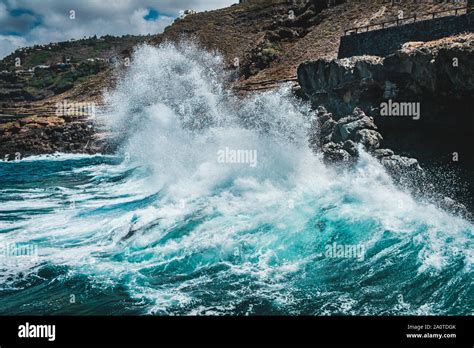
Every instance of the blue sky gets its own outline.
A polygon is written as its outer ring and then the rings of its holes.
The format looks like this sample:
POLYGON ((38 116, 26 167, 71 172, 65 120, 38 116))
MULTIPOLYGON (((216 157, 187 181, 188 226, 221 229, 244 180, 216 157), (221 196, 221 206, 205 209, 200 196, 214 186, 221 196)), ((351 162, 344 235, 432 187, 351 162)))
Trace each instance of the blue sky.
POLYGON ((238 2, 238 0, 0 0, 0 59, 9 54, 19 47, 30 46, 35 44, 69 40, 73 38, 77 39, 96 35, 153 34, 161 32, 184 10, 189 9, 200 11, 222 8, 238 2), (70 15, 74 12, 75 17, 70 15))

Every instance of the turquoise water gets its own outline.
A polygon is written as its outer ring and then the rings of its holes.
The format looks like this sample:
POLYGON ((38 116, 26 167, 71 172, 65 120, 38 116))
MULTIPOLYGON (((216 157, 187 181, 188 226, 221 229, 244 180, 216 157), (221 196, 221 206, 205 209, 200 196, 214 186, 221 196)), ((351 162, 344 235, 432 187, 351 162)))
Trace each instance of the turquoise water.
POLYGON ((118 86, 106 95, 107 107, 96 120, 109 131, 122 134, 124 141, 118 153, 112 156, 65 155, 41 156, 0 164, 0 315, 29 314, 119 315, 126 314, 189 315, 419 315, 426 314, 471 315, 473 310, 472 254, 473 228, 472 224, 398 188, 376 160, 364 152, 354 169, 348 170, 328 167, 308 149, 306 135, 311 116, 308 106, 296 101, 285 88, 242 99, 236 98, 223 87, 224 72, 221 57, 188 44, 184 46, 144 47, 137 51, 131 69, 121 77, 118 86), (256 162, 219 160, 219 152, 227 148, 256 152, 256 162), (26 255, 18 255, 20 250, 27 250, 26 255))

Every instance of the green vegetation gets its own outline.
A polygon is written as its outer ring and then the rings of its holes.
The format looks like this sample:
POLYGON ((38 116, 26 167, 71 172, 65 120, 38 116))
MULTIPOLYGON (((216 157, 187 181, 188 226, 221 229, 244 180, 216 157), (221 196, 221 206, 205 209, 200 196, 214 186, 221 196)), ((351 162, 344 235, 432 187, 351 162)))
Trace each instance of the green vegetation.
POLYGON ((40 94, 41 91, 46 89, 50 91, 54 94, 58 94, 67 91, 75 86, 87 81, 90 77, 99 73, 107 68, 107 63, 99 61, 90 62, 86 61, 76 65, 53 67, 46 69, 36 68, 34 74, 23 88, 23 90, 34 96, 40 94))
POLYGON ((280 53, 279 47, 275 44, 270 43, 266 43, 266 44, 262 49, 257 55, 258 59, 258 66, 261 67, 268 67, 270 63, 278 57, 280 53))
POLYGON ((25 69, 26 68, 31 68, 38 65, 45 64, 44 62, 51 60, 54 55, 51 51, 42 50, 40 51, 36 51, 34 55, 27 56, 27 58, 23 64, 25 69))
POLYGON ((105 61, 113 57, 124 58, 125 52, 130 52, 135 45, 146 40, 146 36, 137 36, 128 35, 121 37, 105 36, 100 38, 94 37, 82 40, 68 41, 46 45, 37 45, 32 47, 20 49, 14 52, 0 61, 0 71, 6 70, 11 73, 0 76, 0 101, 3 95, 8 101, 12 92, 17 97, 25 94, 34 99, 40 99, 61 93, 87 81, 100 72, 106 70, 110 65, 105 61), (18 58, 20 59, 20 67, 15 64, 18 58), (29 69, 34 69, 34 73, 28 73, 29 69), (42 64, 49 68, 39 68, 42 64), (89 61, 98 58, 102 60, 89 61), (71 64, 61 64, 67 61, 71 64))
POLYGON ((262 50, 262 56, 269 60, 271 60, 275 59, 278 55, 278 50, 272 46, 271 46, 263 49, 262 50))

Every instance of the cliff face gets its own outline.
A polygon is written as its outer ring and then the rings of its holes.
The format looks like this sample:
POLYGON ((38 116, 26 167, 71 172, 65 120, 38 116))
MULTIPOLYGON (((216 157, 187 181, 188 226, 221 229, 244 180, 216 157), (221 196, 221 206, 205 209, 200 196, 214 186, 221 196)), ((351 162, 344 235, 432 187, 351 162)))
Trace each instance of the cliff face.
MULTIPOLYGON (((306 62, 300 65, 298 69, 298 80, 303 90, 315 105, 324 105, 332 112, 340 116, 351 112, 355 107, 359 107, 372 116, 380 116, 380 104, 386 100, 426 102, 426 107, 434 107, 438 108, 450 101, 467 102, 474 91, 474 34, 469 34, 428 43, 407 43, 403 49, 385 58, 370 56, 362 56, 336 60, 321 60, 306 62)), ((459 121, 454 119, 438 120, 433 120, 427 111, 422 119, 428 118, 429 122, 439 121, 444 124, 459 121)))
POLYGON ((407 18, 401 21, 403 25, 396 26, 394 22, 385 24, 383 29, 380 25, 371 28, 371 31, 363 32, 367 29, 359 29, 357 35, 346 35, 342 37, 338 55, 338 58, 345 58, 355 56, 367 55, 386 56, 395 52, 406 42, 421 41, 428 41, 461 34, 467 31, 474 31, 474 12, 468 12, 468 9, 464 8, 458 10, 439 13, 432 15, 428 14, 424 15, 417 13, 417 17, 407 18))
MULTIPOLYGON (((25 69, 41 64, 56 64, 65 56, 73 57, 74 72, 68 70, 56 72, 49 69, 33 76, 9 77, 0 77, 0 113, 7 117, 0 117, 0 159, 13 152, 20 152, 24 155, 48 153, 57 151, 76 152, 105 150, 101 145, 90 147, 96 143, 95 132, 84 131, 90 125, 87 117, 64 118, 55 114, 55 103, 65 101, 101 104, 101 91, 114 84, 113 71, 108 66, 97 69, 78 69, 84 60, 98 58, 129 57, 134 43, 146 42, 157 45, 165 41, 176 41, 182 38, 194 38, 205 48, 218 51, 225 57, 229 70, 234 71, 235 80, 232 84, 233 88, 244 93, 278 87, 281 81, 295 80, 297 67, 304 62, 321 58, 334 59, 337 55, 340 37, 347 28, 369 24, 395 18, 401 9, 408 16, 415 12, 440 10, 460 6, 453 3, 434 3, 430 0, 419 0, 392 4, 392 0, 339 0, 328 2, 319 0, 303 1, 273 0, 260 0, 213 11, 192 14, 178 20, 163 33, 149 37, 108 38, 104 40, 95 38, 68 43, 55 44, 38 51, 34 48, 16 52, 2 61, 4 68, 12 69, 14 58, 20 54, 25 69), (95 47, 100 48, 98 56, 94 56, 95 47), (52 126, 57 127, 52 133, 46 128, 52 126), (64 128, 64 136, 59 135, 64 128)), ((86 63, 85 68, 96 63, 86 63)))
POLYGON ((415 159, 394 154, 414 156, 425 164, 445 165, 450 168, 456 168, 474 188, 472 173, 474 164, 469 152, 472 147, 471 141, 474 134, 474 120, 472 116, 472 96, 474 92, 474 33, 425 43, 408 43, 399 51, 387 57, 363 56, 331 61, 321 60, 303 63, 298 69, 298 77, 302 90, 318 111, 310 141, 316 151, 322 151, 325 159, 330 162, 352 163, 358 156, 358 143, 374 155, 398 179, 408 176, 424 180, 425 174, 415 159))
POLYGON ((375 124, 382 130, 382 134, 400 134, 410 132, 423 131, 427 137, 431 134, 442 136, 445 142, 451 137, 457 141, 457 147, 463 148, 474 134, 474 122, 471 109, 472 99, 474 92, 474 34, 468 34, 427 43, 407 43, 402 50, 385 58, 366 56, 330 61, 324 60, 303 63, 298 70, 298 79, 303 91, 315 106, 325 106, 337 120, 351 113, 357 107, 375 120, 375 124), (413 115, 403 115, 404 108, 408 111, 413 106, 413 115))
POLYGON ((357 26, 366 25, 395 19, 401 10, 407 18, 417 13, 445 10, 461 6, 453 2, 434 2, 430 0, 406 1, 396 4, 389 0, 344 0, 324 1, 320 0, 300 1, 276 0, 260 0, 223 9, 195 14, 177 21, 164 32, 151 40, 155 45, 167 40, 175 41, 184 36, 193 36, 207 48, 219 51, 227 60, 230 69, 234 69, 234 59, 239 58, 240 68, 237 73, 240 77, 234 86, 239 89, 254 90, 272 88, 277 85, 267 82, 295 79, 298 66, 305 61, 322 58, 335 59, 338 54, 340 39, 346 29, 357 26))

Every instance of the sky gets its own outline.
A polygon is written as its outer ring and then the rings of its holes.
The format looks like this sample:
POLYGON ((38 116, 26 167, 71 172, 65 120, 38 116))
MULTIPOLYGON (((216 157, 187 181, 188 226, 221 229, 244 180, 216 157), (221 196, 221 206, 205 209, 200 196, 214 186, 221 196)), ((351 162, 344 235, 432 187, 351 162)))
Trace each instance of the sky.
POLYGON ((239 0, 0 0, 0 59, 11 53, 18 48, 38 44, 62 41, 92 36, 113 35, 121 36, 126 34, 139 35, 154 34, 162 32, 165 27, 171 24, 181 11, 191 9, 198 11, 210 10, 230 6, 239 0))

